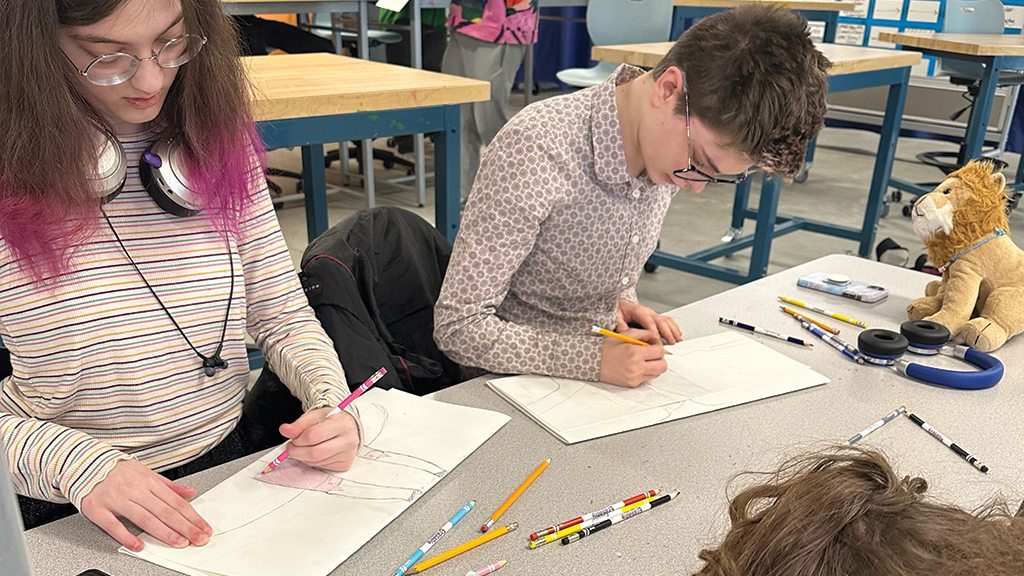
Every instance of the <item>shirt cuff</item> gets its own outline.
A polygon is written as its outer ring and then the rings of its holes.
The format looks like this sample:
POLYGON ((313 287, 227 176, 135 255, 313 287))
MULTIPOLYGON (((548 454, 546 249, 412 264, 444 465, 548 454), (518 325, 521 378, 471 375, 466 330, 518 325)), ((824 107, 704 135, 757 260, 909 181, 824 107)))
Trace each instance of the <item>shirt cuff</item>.
POLYGON ((73 505, 80 510, 82 509, 82 502, 98 484, 105 480, 108 475, 117 464, 122 461, 134 459, 131 455, 121 452, 110 447, 106 449, 99 455, 92 458, 88 462, 74 463, 69 463, 68 468, 74 472, 65 480, 60 481, 62 491, 73 505))

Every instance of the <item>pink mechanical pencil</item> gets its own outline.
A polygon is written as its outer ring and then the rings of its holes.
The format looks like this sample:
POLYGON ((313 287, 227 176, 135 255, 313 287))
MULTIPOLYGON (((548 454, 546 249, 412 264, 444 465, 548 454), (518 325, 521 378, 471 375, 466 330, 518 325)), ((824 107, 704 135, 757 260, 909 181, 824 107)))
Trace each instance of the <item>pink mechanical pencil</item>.
MULTIPOLYGON (((348 396, 336 407, 329 412, 320 422, 342 411, 363 393, 382 378, 387 372, 385 368, 381 367, 357 389, 348 396)), ((260 474, 265 474, 273 470, 286 460, 289 456, 288 450, 284 450, 281 454, 276 457, 260 474)))
POLYGON ((467 572, 466 576, 485 576, 490 574, 496 571, 506 564, 508 560, 500 560, 471 572, 467 572))

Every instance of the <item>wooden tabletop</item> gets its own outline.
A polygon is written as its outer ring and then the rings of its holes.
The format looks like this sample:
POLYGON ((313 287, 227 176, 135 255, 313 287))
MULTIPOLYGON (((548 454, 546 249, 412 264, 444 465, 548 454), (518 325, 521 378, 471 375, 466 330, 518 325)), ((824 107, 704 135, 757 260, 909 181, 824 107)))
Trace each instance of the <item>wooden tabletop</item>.
MULTIPOLYGON (((881 70, 916 65, 921 59, 921 54, 914 52, 827 43, 817 43, 816 47, 833 63, 828 75, 836 75, 881 70)), ((625 63, 648 68, 655 66, 672 46, 672 42, 603 46, 595 46, 592 51, 592 58, 596 60, 625 63)))
POLYGON ((906 33, 880 32, 879 40, 895 43, 907 47, 936 50, 966 55, 983 56, 1024 56, 1024 36, 1020 35, 998 34, 957 34, 935 33, 906 33))
POLYGON ((490 99, 490 88, 487 82, 325 53, 246 57, 242 59, 253 87, 254 116, 257 121, 400 109, 484 101, 490 99))
POLYGON ((759 3, 772 3, 793 10, 840 11, 851 11, 855 9, 856 3, 852 1, 822 0, 673 0, 674 6, 689 7, 713 7, 730 8, 744 4, 759 3))

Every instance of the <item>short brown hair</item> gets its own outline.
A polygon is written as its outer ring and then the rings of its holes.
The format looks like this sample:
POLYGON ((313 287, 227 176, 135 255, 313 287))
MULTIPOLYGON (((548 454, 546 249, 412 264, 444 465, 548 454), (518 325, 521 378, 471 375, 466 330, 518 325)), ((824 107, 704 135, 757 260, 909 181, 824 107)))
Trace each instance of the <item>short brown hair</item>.
MULTIPOLYGON (((809 36, 806 19, 800 14, 771 5, 745 5, 707 17, 685 32, 653 70, 656 79, 668 68, 674 66, 685 72, 690 114, 727 139, 727 146, 752 159, 763 170, 788 176, 799 173, 809 141, 823 128, 826 109, 827 71, 831 63, 815 47, 809 36)), ((684 100, 680 97, 677 113, 684 114, 684 100)))
POLYGON ((857 448, 837 448, 788 461, 763 483, 746 489, 732 499, 729 510, 732 527, 717 549, 704 549, 699 556, 705 563, 698 576, 1018 576, 1024 572, 1024 518, 1014 518, 1005 503, 997 500, 974 512, 937 502, 924 495, 928 485, 923 478, 899 477, 881 453, 857 448))

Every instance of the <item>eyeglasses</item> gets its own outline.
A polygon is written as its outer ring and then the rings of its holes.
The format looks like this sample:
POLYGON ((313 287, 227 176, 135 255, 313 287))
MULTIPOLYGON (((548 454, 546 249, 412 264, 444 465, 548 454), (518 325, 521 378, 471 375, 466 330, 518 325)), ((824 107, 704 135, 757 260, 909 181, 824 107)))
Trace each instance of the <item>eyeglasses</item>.
POLYGON ((690 121, 687 92, 684 87, 685 116, 687 143, 688 168, 677 170, 673 172, 673 176, 687 181, 724 184, 738 184, 744 181, 749 175, 749 171, 741 174, 712 176, 705 173, 696 168, 692 162, 690 147, 690 121))
POLYGON ((152 52, 150 57, 141 59, 132 54, 118 52, 101 55, 94 60, 81 71, 65 53, 65 57, 72 63, 78 73, 95 85, 108 86, 123 83, 135 75, 142 61, 154 60, 161 68, 176 68, 193 59, 200 51, 207 41, 207 37, 191 34, 185 34, 170 40, 158 50, 152 52))

